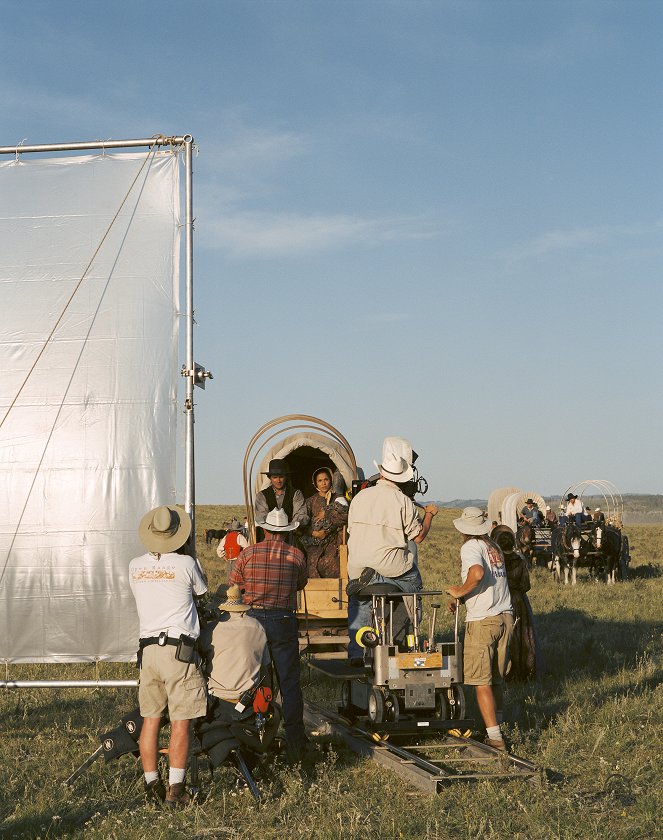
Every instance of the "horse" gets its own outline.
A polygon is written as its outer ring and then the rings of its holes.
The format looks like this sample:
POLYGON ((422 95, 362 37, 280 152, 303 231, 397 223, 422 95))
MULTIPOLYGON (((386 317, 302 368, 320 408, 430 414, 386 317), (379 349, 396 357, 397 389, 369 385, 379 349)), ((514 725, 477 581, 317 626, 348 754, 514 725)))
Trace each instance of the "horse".
POLYGON ((569 569, 571 572, 571 585, 577 585, 577 566, 589 566, 590 572, 594 574, 598 553, 589 554, 589 544, 582 538, 580 529, 573 523, 569 523, 563 526, 554 529, 551 536, 551 544, 553 572, 557 580, 561 580, 561 572, 564 571, 564 582, 566 586, 569 582, 569 569))
POLYGON ((607 584, 614 584, 618 577, 623 577, 623 570, 620 563, 622 547, 622 541, 620 532, 612 526, 608 526, 597 520, 593 525, 591 531, 591 543, 596 551, 603 558, 607 584))
POLYGON ((536 536, 534 527, 530 523, 526 522, 517 526, 516 537, 516 547, 519 552, 525 556, 531 567, 536 566, 535 543, 536 536))
POLYGON ((213 538, 219 541, 225 537, 228 532, 223 529, 208 529, 204 531, 205 535, 205 541, 207 546, 211 545, 213 538))

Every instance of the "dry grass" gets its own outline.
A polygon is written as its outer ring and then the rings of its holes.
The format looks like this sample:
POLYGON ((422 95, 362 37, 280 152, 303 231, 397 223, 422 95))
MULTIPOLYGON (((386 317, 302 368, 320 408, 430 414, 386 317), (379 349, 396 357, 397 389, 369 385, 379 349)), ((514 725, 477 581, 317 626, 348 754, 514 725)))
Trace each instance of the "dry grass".
MULTIPOLYGON (((548 671, 540 682, 508 688, 506 712, 517 751, 551 770, 550 780, 538 789, 520 782, 452 787, 437 797, 415 795, 395 777, 343 750, 321 753, 316 769, 304 775, 279 765, 261 782, 268 801, 258 809, 247 791, 235 792, 231 771, 221 770, 211 783, 204 779, 208 799, 185 813, 165 813, 138 805, 140 776, 137 763, 131 756, 109 765, 99 762, 68 792, 58 784, 97 746, 99 733, 115 725, 121 715, 135 705, 135 690, 6 690, 0 697, 0 761, 5 771, 0 799, 0 837, 182 838, 314 837, 329 838, 626 838, 660 837, 661 788, 661 606, 663 590, 663 526, 635 526, 625 529, 632 543, 632 579, 610 588, 581 579, 576 588, 557 586, 544 569, 534 571, 531 599, 548 671)), ((457 580, 459 537, 450 524, 454 511, 442 511, 419 557, 426 587, 440 588, 457 580)), ((200 554, 213 588, 224 581, 224 568, 201 538, 206 527, 220 527, 243 510, 238 507, 201 507, 197 513, 200 554)), ((333 703, 337 686, 309 675, 306 693, 315 700, 333 703)), ((12 670, 12 675, 44 676, 48 668, 36 665, 12 670)), ((136 674, 128 665, 111 665, 104 668, 104 676, 136 674)), ((68 666, 68 673, 89 674, 90 665, 68 666)), ((446 618, 441 631, 451 631, 446 618)), ((472 702, 468 713, 477 717, 472 702)))

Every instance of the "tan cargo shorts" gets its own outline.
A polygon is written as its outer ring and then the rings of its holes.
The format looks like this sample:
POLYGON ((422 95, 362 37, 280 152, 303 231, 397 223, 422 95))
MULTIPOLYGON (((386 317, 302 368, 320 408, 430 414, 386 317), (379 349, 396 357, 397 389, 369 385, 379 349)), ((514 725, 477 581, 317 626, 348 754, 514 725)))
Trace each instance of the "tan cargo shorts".
POLYGON ((170 645, 163 647, 153 644, 143 648, 139 685, 139 700, 140 712, 143 717, 158 718, 168 708, 170 720, 191 720, 205 715, 207 710, 206 685, 198 663, 182 663, 175 658, 176 647, 170 645))
POLYGON ((513 617, 511 613, 501 613, 500 615, 487 617, 483 619, 466 623, 464 646, 464 685, 502 685, 509 661, 509 646, 513 629, 513 617))

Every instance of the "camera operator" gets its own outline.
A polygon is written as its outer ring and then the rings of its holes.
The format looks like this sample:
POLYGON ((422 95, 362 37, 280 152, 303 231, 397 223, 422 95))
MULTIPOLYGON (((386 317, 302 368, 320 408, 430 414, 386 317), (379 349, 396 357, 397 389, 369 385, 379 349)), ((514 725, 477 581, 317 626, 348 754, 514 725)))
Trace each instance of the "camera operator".
MULTIPOLYGON (((423 523, 419 519, 409 491, 414 495, 418 486, 413 465, 415 457, 409 442, 402 438, 386 437, 383 444, 382 463, 377 465, 380 475, 375 485, 366 487, 353 498, 348 516, 348 577, 364 587, 372 583, 391 583, 403 592, 415 592, 423 588, 413 551, 408 551, 408 541, 417 545, 424 540, 438 511, 434 504, 426 505, 423 523)), ((363 667, 363 652, 355 637, 358 630, 370 622, 371 601, 350 595, 348 605, 348 623, 349 635, 348 656, 351 666, 363 667)))

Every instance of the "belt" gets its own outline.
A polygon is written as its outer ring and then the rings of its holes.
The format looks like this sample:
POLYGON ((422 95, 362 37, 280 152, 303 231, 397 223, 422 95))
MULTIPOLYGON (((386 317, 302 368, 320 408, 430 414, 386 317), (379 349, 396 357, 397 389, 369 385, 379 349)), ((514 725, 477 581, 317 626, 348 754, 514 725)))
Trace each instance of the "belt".
MULTIPOLYGON (((141 649, 147 646, 157 644, 155 645, 159 645, 159 637, 148 637, 139 639, 139 648, 141 649)), ((161 646, 168 645, 174 646, 178 646, 181 640, 168 637, 165 641, 161 646)))
POLYGON ((279 612, 286 613, 294 615, 296 611, 293 609, 284 608, 276 607, 267 607, 253 604, 249 607, 254 610, 259 610, 269 612, 279 612))

